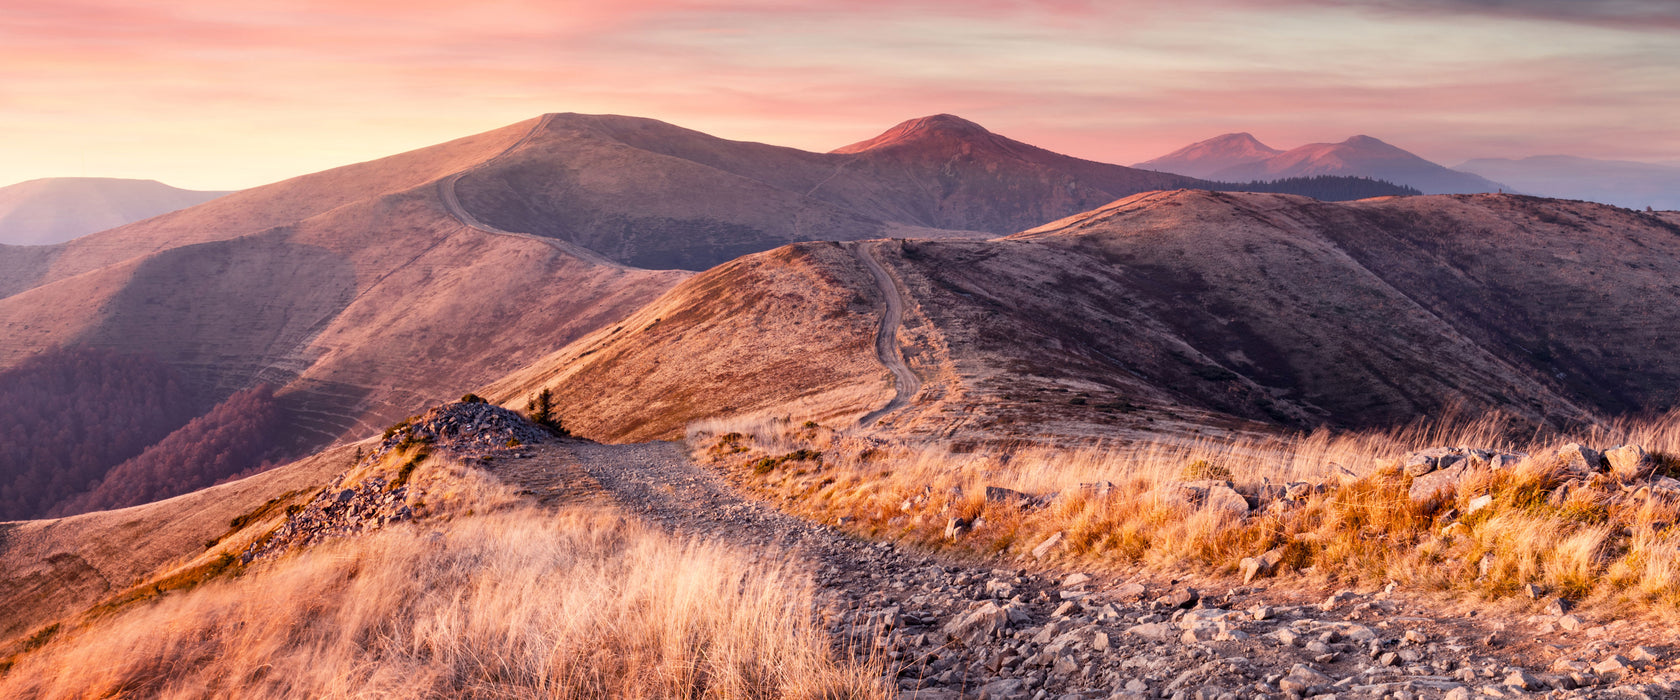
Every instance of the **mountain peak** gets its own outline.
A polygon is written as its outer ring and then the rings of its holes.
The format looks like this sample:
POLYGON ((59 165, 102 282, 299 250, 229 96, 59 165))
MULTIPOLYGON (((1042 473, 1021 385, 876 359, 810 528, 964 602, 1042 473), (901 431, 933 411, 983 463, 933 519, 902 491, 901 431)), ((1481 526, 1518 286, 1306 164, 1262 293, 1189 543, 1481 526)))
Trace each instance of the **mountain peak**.
POLYGON ((1345 140, 1341 145, 1364 148, 1397 148, 1390 144, 1374 137, 1362 134, 1353 136, 1345 140))
POLYGON ((1265 145, 1248 132, 1238 132, 1221 135, 1196 143, 1155 159, 1136 164, 1138 167, 1199 177, 1205 177, 1222 169, 1263 160, 1283 152, 1265 145))
POLYGON ((901 122, 875 138, 835 149, 832 153, 842 154, 857 153, 902 144, 933 140, 949 140, 970 142, 989 140, 997 138, 994 134, 978 124, 951 114, 937 114, 901 122))

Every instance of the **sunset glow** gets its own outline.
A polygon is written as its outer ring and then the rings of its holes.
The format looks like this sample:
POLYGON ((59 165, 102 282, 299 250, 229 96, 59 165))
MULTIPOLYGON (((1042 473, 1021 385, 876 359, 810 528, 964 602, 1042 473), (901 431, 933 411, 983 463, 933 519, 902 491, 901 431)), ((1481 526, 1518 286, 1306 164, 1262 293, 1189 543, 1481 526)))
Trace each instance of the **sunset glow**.
POLYGON ((1671 128, 1680 103, 1680 11, 1673 3, 1637 0, 1509 2, 1493 0, 1205 0, 1167 5, 1141 2, 1027 2, 801 3, 772 0, 645 0, 615 4, 518 0, 478 3, 390 0, 120 3, 113 0, 17 0, 0 9, 0 185, 38 177, 78 175, 155 178, 184 188, 236 189, 415 148, 559 110, 649 116, 722 136, 822 151, 870 137, 903 118, 953 112, 1020 140, 1086 158, 1130 164, 1221 133, 1246 130, 1278 149, 1367 133, 1448 165, 1470 158, 1552 154, 1657 161, 1680 159, 1680 133, 1671 128))

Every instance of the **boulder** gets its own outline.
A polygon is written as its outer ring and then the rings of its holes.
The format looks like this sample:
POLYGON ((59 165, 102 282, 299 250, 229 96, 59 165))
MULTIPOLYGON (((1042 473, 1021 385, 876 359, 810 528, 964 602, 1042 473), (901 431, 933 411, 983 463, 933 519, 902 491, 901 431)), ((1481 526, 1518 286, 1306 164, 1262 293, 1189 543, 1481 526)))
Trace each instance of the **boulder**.
POLYGON ((1296 664, 1289 673, 1279 680, 1278 685, 1284 691, 1298 695, 1305 696, 1312 688, 1333 685, 1334 681, 1324 674, 1303 664, 1296 664))
POLYGON ((948 540, 955 540, 968 529, 969 522, 962 518, 958 517, 954 517, 949 520, 946 528, 944 532, 944 538, 948 540))
POLYGON ((966 612, 957 616, 944 626, 943 631, 954 639, 960 640, 970 646, 976 646, 1008 627, 1010 619, 1009 610, 992 602, 988 601, 972 607, 966 612))
POLYGON ((1210 488, 1206 493, 1201 507, 1229 514, 1241 517, 1248 515, 1250 508, 1248 501, 1240 494, 1228 485, 1219 484, 1210 488))
POLYGON ((1409 490, 1410 498, 1415 502, 1423 502, 1444 495, 1449 495, 1456 490, 1459 484, 1471 470, 1468 462, 1461 462, 1450 468, 1435 471, 1414 479, 1409 490))
POLYGON ((1642 479, 1650 475, 1655 466, 1646 451, 1640 445, 1625 445, 1604 452, 1603 456, 1608 465, 1612 475, 1624 482, 1642 479))
POLYGON ((1557 455, 1563 463, 1564 467, 1570 471, 1582 475, 1599 471, 1603 468, 1603 457, 1599 452, 1576 443, 1570 443, 1559 449, 1557 455))
POLYGON ((1062 542, 1064 538, 1064 533, 1058 530, 1030 551, 1035 559, 1043 559, 1051 550, 1062 542))
POLYGON ((1437 447, 1412 452, 1401 458, 1402 467, 1407 475, 1416 477, 1428 474, 1443 466, 1441 460, 1447 457, 1456 455, 1456 451, 1452 448, 1446 447, 1437 447))
POLYGON ((1270 575, 1283 558, 1283 553, 1281 549, 1274 549, 1254 557, 1243 558, 1239 565, 1245 585, 1252 583, 1256 579, 1270 575))

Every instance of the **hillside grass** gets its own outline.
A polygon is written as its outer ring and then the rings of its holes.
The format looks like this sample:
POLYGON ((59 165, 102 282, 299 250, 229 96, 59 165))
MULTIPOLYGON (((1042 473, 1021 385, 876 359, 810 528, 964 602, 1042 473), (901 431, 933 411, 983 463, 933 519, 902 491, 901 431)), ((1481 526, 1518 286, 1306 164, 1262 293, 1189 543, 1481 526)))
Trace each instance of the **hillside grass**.
POLYGON ((1601 448, 1637 443, 1671 465, 1680 453, 1680 413, 1653 420, 1615 424, 1574 435, 1516 439, 1499 417, 1451 420, 1383 432, 1299 435, 1226 441, 1200 439, 1058 449, 1041 447, 954 452, 947 444, 893 442, 852 429, 833 429, 806 422, 762 418, 697 422, 688 433, 694 458, 726 466, 738 481, 796 512, 867 536, 908 541, 937 550, 1031 564, 1198 574, 1236 579, 1242 559, 1275 550, 1281 561, 1276 574, 1303 583, 1353 587, 1398 584, 1485 599, 1517 597, 1531 583, 1543 593, 1618 611, 1680 612, 1680 526, 1680 502, 1664 496, 1629 496, 1607 477, 1590 481, 1560 500, 1549 496, 1566 479, 1555 451, 1569 441, 1601 448), (1532 455, 1512 469, 1467 477, 1451 495, 1414 503, 1398 459, 1413 449, 1457 445, 1522 452, 1532 455), (1259 508, 1245 517, 1186 504, 1171 496, 1170 484, 1204 478, 1228 479, 1245 495, 1303 482, 1324 486, 1286 508, 1259 508), (986 498, 987 486, 1019 491, 1037 504, 986 498), (947 539, 946 531, 953 518, 982 521, 972 530, 947 539), (1038 560, 1030 552, 1057 532, 1063 539, 1038 560), (1471 513, 1471 501, 1486 494, 1492 503, 1471 513))
MULTIPOLYGON (((733 549, 674 538, 610 510, 544 511, 504 505, 456 511, 445 528, 405 525, 325 544, 95 617, 76 628, 53 627, 0 675, 0 698, 128 697, 649 698, 886 698, 881 668, 841 657, 815 621, 811 583, 805 573, 733 549)), ((495 490, 490 484, 465 485, 464 490, 495 490)))

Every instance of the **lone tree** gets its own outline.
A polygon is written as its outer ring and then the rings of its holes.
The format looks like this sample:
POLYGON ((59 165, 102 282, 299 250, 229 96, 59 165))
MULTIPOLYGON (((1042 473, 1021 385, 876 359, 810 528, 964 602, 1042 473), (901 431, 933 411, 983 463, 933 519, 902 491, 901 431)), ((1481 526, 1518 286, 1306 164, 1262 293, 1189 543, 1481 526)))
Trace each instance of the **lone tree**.
POLYGON ((564 428, 559 417, 553 412, 553 399, 551 390, 546 387, 529 398, 526 409, 530 420, 535 423, 548 429, 555 434, 566 437, 570 433, 564 428))

